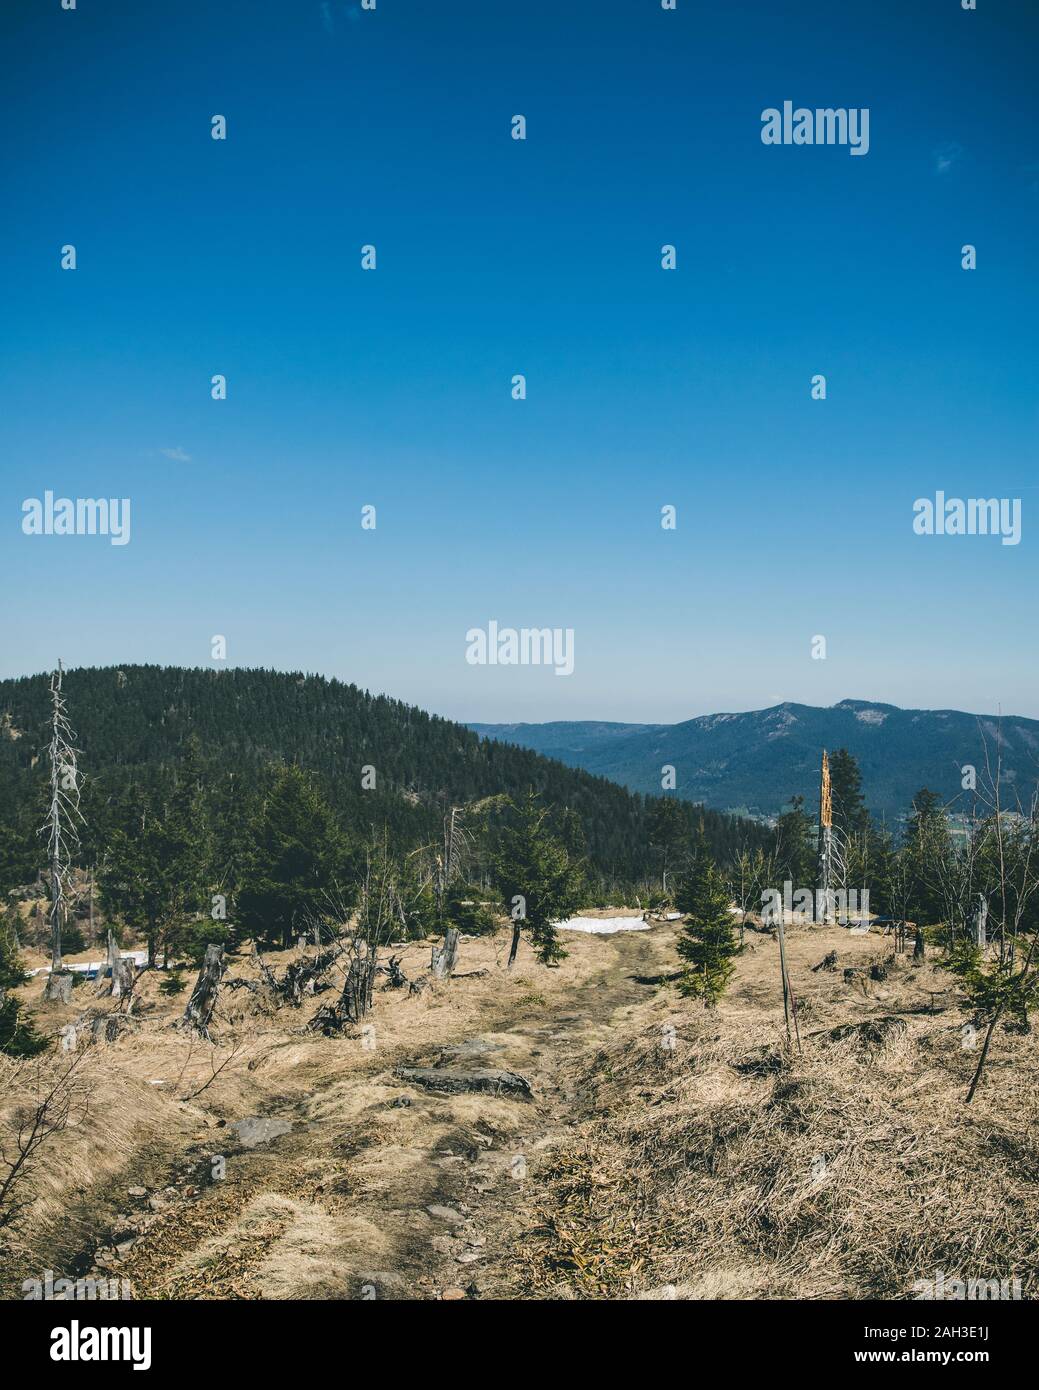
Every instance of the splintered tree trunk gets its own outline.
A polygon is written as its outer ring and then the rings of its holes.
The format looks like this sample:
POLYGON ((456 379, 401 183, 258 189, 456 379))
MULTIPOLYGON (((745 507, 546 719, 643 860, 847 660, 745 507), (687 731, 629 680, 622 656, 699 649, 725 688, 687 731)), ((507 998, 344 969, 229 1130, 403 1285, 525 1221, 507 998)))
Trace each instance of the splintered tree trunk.
POLYGON ((397 955, 391 955, 386 968, 388 978, 387 987, 393 989, 401 988, 409 983, 400 965, 401 957, 397 955))
POLYGON ((509 957, 507 965, 507 969, 511 969, 516 958, 520 942, 521 930, 521 924, 517 922, 513 926, 513 933, 509 957))
MULTIPOLYGON (((339 945, 320 953, 315 957, 295 962, 288 967, 280 984, 274 981, 274 985, 293 1006, 299 1006, 305 993, 313 993, 318 980, 326 973, 341 953, 339 945)), ((271 974, 269 983, 275 978, 271 974)))
POLYGON ((456 962, 458 947, 458 929, 453 927, 446 930, 443 946, 434 946, 432 950, 431 963, 431 972, 434 977, 440 979, 449 977, 453 972, 456 962))
POLYGON ((133 988, 134 970, 134 965, 132 960, 120 958, 115 963, 113 968, 111 996, 115 998, 125 998, 131 994, 133 988))
POLYGON ((209 1038, 208 1028, 215 1006, 220 982, 225 968, 222 945, 213 943, 207 946, 204 962, 180 1023, 180 1027, 192 1029, 201 1036, 209 1038))
POLYGON ((109 992, 114 997, 120 997, 122 988, 122 979, 119 972, 120 954, 115 942, 113 934, 109 929, 107 936, 107 964, 110 974, 111 983, 109 992))

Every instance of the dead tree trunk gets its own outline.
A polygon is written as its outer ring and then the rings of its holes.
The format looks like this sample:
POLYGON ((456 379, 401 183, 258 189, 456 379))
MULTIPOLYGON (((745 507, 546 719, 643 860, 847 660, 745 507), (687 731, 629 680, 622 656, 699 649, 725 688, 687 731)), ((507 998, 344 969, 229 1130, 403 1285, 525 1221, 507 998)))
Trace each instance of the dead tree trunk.
POLYGON ((351 957, 341 995, 335 1003, 318 1009, 307 1027, 324 1032, 328 1036, 336 1034, 349 1024, 357 1024, 371 1011, 375 976, 378 964, 376 948, 367 943, 363 949, 359 946, 351 957))
POLYGON ((130 996, 133 989, 135 969, 133 960, 118 957, 113 967, 111 995, 114 998, 126 998, 130 996))
POLYGON ((507 965, 507 969, 511 970, 517 955, 520 942, 521 930, 521 924, 518 922, 514 922, 511 946, 507 965))
POLYGON ((295 962, 288 966, 281 982, 275 986, 292 1006, 299 1007, 305 994, 314 994, 318 980, 330 969, 341 953, 342 948, 338 945, 311 958, 295 962))
POLYGON ((450 977, 454 969, 457 956, 459 934, 457 928, 452 927, 447 929, 442 947, 433 945, 431 959, 431 972, 434 978, 441 979, 450 977))
POLYGON ((126 980, 121 967, 122 960, 112 932, 109 930, 107 935, 106 958, 106 964, 109 977, 109 982, 106 987, 104 970, 102 970, 98 993, 103 994, 107 992, 112 998, 121 998, 126 980))
POLYGON ((179 1027, 192 1030, 205 1039, 209 1039, 209 1025, 216 1003, 220 982, 225 969, 222 945, 212 943, 207 946, 204 962, 182 1018, 178 1022, 179 1027))
POLYGON ((392 954, 385 969, 387 976, 387 988, 394 989, 402 988, 408 984, 408 980, 401 967, 401 956, 392 954))
POLYGON ((975 925, 976 945, 978 950, 983 951, 987 943, 987 933, 986 929, 988 910, 988 902, 983 894, 979 894, 979 899, 975 919, 975 925))

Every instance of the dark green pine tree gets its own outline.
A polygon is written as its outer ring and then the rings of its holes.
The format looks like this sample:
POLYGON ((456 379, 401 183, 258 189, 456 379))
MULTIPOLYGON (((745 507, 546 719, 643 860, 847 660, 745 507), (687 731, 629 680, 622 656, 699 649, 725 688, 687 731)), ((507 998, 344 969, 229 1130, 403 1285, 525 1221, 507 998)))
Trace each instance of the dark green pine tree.
POLYGON ((581 905, 586 889, 580 830, 576 818, 566 813, 554 817, 551 808, 542 804, 536 793, 531 792, 517 805, 511 805, 509 818, 500 828, 493 857, 492 874, 506 912, 513 918, 513 936, 508 964, 513 965, 524 926, 539 962, 551 966, 568 955, 558 940, 555 924, 571 915, 581 905))
POLYGON ((22 1017, 19 1002, 9 991, 24 982, 27 977, 20 961, 15 926, 18 911, 12 905, 0 920, 0 1051, 12 1056, 25 1057, 35 1055, 48 1047, 48 1041, 37 1034, 30 1023, 22 1017))
POLYGON ((684 995, 702 999, 706 1007, 714 1008, 722 996, 735 970, 735 958, 743 949, 734 935, 729 891, 723 877, 708 853, 702 847, 697 850, 689 871, 679 881, 675 904, 686 917, 678 943, 678 953, 685 963, 678 987, 684 995))
POLYGON ((816 835, 813 819, 804 809, 804 797, 797 795, 791 798, 790 808, 778 818, 776 829, 776 850, 780 879, 789 879, 795 892, 803 888, 814 888, 818 875, 816 835))
POLYGON ((236 903, 237 924, 243 934, 266 946, 291 946, 294 935, 307 930, 314 923, 351 907, 356 865, 331 809, 311 777, 297 766, 282 766, 274 772, 273 782, 252 821, 236 903))
POLYGON ((839 748, 831 755, 830 762, 833 826, 848 842, 853 836, 863 834, 869 828, 869 816, 862 792, 862 779, 857 759, 844 748, 839 748))
POLYGON ((940 796, 924 787, 913 797, 913 811, 907 825, 905 843, 910 879, 907 905, 911 919, 921 925, 940 924, 945 913, 940 881, 940 865, 951 853, 948 818, 940 796))
POLYGON ((153 964, 160 945, 177 945, 177 935, 187 917, 195 917, 202 910, 208 846, 197 769, 190 749, 171 793, 163 800, 136 787, 127 794, 120 816, 121 825, 110 834, 105 858, 99 870, 100 900, 106 915, 116 918, 146 938, 149 964, 153 964))

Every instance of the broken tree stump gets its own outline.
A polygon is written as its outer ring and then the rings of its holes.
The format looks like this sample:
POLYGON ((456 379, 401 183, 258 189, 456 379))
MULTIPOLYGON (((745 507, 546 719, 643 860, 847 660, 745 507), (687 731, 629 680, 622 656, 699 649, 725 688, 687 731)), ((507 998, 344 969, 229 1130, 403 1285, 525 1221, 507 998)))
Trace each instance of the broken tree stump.
POLYGON ((209 1024, 216 1004, 219 987, 225 968, 223 945, 212 943, 206 947, 205 958, 183 1016, 176 1025, 182 1029, 190 1029, 205 1039, 209 1039, 209 1024))
POLYGON ((821 970, 832 971, 836 969, 838 960, 838 955, 836 951, 830 951, 818 964, 812 967, 813 974, 821 970))
POLYGON ((526 1099, 532 1098, 532 1090, 529 1082, 519 1074, 505 1070, 490 1069, 466 1070, 455 1068, 420 1067, 400 1066, 394 1074, 403 1081, 429 1089, 454 1094, 470 1092, 511 1095, 526 1099))
POLYGON ((447 929, 442 947, 434 945, 432 949, 431 962, 431 974, 438 979, 448 978, 453 972, 457 957, 459 933, 456 927, 447 929))
MULTIPOLYGON (((313 957, 294 962, 288 966, 280 984, 276 982, 275 986, 281 995, 294 1007, 299 1007, 305 995, 317 992, 319 979, 331 968, 342 952, 342 947, 338 945, 313 957)), ((271 980, 275 979, 271 972, 271 980)))
POLYGON ((122 998, 132 993, 134 982, 134 964, 132 960, 118 957, 112 967, 112 980, 110 992, 112 998, 122 998))
POLYGON ((326 1036, 332 1036, 351 1024, 358 1024, 372 1009, 374 981, 378 965, 376 948, 367 943, 363 951, 355 947, 356 953, 351 958, 342 992, 334 1004, 326 1005, 317 1011, 307 1025, 309 1029, 322 1031, 326 1036))
POLYGON ((44 992, 44 998, 49 1002, 57 1002, 63 1004, 71 1004, 72 1000, 73 976, 72 972, 59 972, 50 974, 44 992))
POLYGON ((401 967, 401 955, 391 955, 386 967, 379 967, 387 976, 386 987, 390 989, 402 988, 408 985, 408 980, 401 967))

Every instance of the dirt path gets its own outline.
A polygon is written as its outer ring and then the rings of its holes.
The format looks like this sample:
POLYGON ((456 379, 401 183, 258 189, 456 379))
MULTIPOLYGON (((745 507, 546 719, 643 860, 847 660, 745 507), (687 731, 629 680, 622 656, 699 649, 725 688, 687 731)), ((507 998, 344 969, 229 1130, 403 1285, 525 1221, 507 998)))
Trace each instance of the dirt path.
POLYGON ((276 1080, 286 1086, 267 1091, 261 1113, 292 1128, 254 1148, 245 1148, 224 1125, 182 1155, 173 1172, 151 1175, 149 1203, 168 1201, 168 1209, 145 1218, 149 1228, 134 1236, 132 1220, 111 1238, 124 1249, 97 1262, 107 1273, 131 1279, 137 1297, 398 1298, 522 1297, 522 1273, 515 1254, 517 1237, 531 1225, 540 1171, 555 1144, 587 1113, 587 1101, 572 1081, 579 1066, 624 1028, 631 1009, 652 993, 668 929, 584 939, 574 948, 593 963, 580 980, 564 987, 559 973, 531 967, 518 971, 525 994, 490 983, 475 1029, 466 1017, 430 1045, 396 1047, 346 1075, 329 1062, 337 1043, 328 1044, 276 1080), (506 1067, 531 1081, 532 1101, 485 1095, 448 1095, 406 1085, 393 1075, 400 1062, 506 1067))

